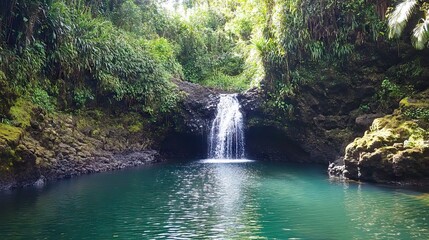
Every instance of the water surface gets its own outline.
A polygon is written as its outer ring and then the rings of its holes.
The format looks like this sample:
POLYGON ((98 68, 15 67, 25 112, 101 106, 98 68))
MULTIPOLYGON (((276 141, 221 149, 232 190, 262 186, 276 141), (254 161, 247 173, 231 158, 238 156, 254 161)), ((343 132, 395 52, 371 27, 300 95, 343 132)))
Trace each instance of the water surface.
POLYGON ((225 161, 221 163, 195 161, 170 164, 85 176, 50 184, 42 189, 31 188, 0 194, 0 239, 211 239, 429 239, 429 195, 421 192, 363 184, 331 182, 326 175, 324 168, 306 165, 263 163, 258 161, 237 163, 225 161))

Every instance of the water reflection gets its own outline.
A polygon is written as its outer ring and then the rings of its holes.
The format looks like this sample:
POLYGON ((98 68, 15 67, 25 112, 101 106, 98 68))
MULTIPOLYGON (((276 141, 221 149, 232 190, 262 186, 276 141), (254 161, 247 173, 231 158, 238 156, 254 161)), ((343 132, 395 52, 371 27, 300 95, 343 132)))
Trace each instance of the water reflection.
POLYGON ((259 177, 256 169, 247 169, 243 164, 207 164, 207 162, 200 162, 198 167, 193 166, 184 170, 174 172, 178 180, 173 188, 175 189, 174 194, 169 196, 168 209, 169 217, 164 227, 166 231, 158 236, 170 238, 185 237, 191 238, 200 237, 222 239, 239 239, 245 237, 257 237, 261 227, 258 223, 258 211, 259 207, 252 193, 257 185, 255 181, 259 177))
POLYGON ((215 164, 232 163, 245 163, 254 162, 254 160, 244 159, 205 159, 198 162, 203 163, 211 163, 215 164))
POLYGON ((87 176, 53 184, 43 190, 25 190, 0 196, 0 239, 109 239, 113 238, 128 239, 287 239, 291 238, 310 239, 429 239, 429 217, 428 195, 412 191, 390 188, 384 188, 368 184, 330 182, 324 169, 306 165, 280 164, 258 162, 232 163, 218 163, 193 162, 187 163, 168 164, 151 167, 87 176))
POLYGON ((412 196, 416 194, 403 189, 385 189, 375 186, 367 184, 354 184, 344 190, 344 203, 347 215, 350 222, 350 226, 353 226, 353 239, 361 239, 364 237, 372 239, 425 239, 429 233, 429 223, 425 221, 428 209, 421 205, 416 203, 412 196))

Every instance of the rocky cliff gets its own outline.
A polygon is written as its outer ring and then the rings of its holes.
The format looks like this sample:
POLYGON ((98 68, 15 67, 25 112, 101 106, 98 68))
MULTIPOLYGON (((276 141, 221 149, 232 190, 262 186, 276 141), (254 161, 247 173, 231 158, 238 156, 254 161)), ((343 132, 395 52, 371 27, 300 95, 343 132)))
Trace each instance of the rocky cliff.
POLYGON ((15 127, 0 123, 0 146, 1 162, 0 189, 6 189, 35 184, 40 185, 47 181, 65 178, 89 173, 106 171, 160 161, 159 152, 152 150, 152 136, 148 135, 149 130, 143 125, 145 121, 137 114, 130 113, 119 116, 112 116, 100 111, 89 111, 83 114, 68 114, 62 113, 48 114, 37 109, 30 109, 26 112, 20 108, 21 113, 29 114, 28 122, 19 127, 15 127))
POLYGON ((305 65, 301 68, 308 80, 301 83, 281 99, 274 99, 289 107, 287 113, 270 106, 270 93, 263 90, 253 90, 242 95, 241 99, 247 122, 247 147, 250 157, 261 159, 268 159, 280 161, 292 161, 330 164, 329 174, 355 180, 389 183, 414 184, 428 184, 429 169, 428 152, 428 110, 429 65, 422 51, 418 53, 408 47, 401 46, 400 51, 396 53, 388 50, 369 52, 365 50, 360 59, 354 59, 341 66, 324 67, 316 71, 305 65), (406 96, 403 100, 398 105, 399 99, 406 96))
POLYGON ((400 107, 394 111, 394 113, 374 120, 371 126, 362 137, 357 138, 346 147, 344 158, 344 165, 337 166, 331 165, 329 170, 331 174, 357 180, 378 182, 425 185, 429 184, 429 90, 424 92, 404 99, 400 103, 400 107))

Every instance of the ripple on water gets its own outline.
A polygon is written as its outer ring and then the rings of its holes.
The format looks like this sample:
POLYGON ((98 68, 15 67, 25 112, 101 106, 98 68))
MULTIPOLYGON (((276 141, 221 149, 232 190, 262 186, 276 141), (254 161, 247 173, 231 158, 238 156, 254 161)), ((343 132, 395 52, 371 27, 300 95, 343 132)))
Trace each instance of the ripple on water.
POLYGON ((204 159, 199 161, 201 163, 211 163, 215 164, 230 163, 244 163, 255 162, 254 160, 246 159, 204 159))
POLYGON ((214 164, 201 161, 197 162, 167 165, 83 177, 53 184, 42 190, 33 191, 29 189, 7 195, 0 195, 0 234, 3 239, 92 239, 96 238, 145 239, 429 239, 429 207, 424 194, 398 189, 389 189, 368 185, 333 183, 328 181, 323 169, 301 165, 285 165, 255 162, 214 164))

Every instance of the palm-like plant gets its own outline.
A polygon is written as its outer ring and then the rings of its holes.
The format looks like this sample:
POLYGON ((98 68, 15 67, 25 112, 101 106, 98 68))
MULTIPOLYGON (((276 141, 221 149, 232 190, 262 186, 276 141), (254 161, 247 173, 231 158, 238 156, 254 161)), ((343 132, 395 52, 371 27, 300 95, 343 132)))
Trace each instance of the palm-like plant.
POLYGON ((412 37, 412 41, 415 48, 419 49, 423 49, 428 44, 429 38, 429 4, 427 1, 411 0, 403 0, 403 2, 399 3, 394 10, 388 17, 389 34, 389 38, 396 38, 400 37, 407 23, 415 9, 419 7, 420 11, 423 15, 415 27, 413 31, 412 37))

